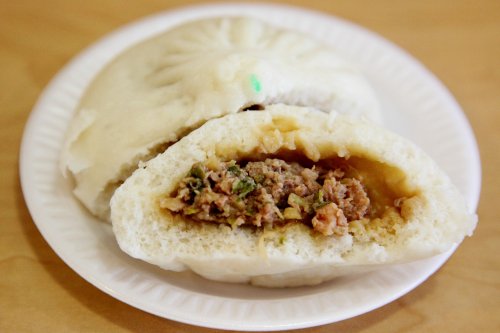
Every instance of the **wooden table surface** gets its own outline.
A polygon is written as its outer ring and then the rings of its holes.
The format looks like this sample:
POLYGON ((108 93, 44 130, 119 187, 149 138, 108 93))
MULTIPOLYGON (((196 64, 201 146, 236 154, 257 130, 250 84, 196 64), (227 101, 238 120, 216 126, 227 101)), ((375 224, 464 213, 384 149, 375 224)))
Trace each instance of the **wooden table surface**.
MULTIPOLYGON (((76 54, 105 34, 129 22, 150 14, 184 5, 182 1, 146 1, 92 0, 82 1, 48 0, 44 1, 30 0, 7 1, 0 1, 0 145, 1 149, 0 230, 0 332, 208 332, 212 331, 160 318, 124 304, 92 286, 63 263, 39 233, 28 212, 20 189, 18 169, 19 145, 26 120, 38 96, 56 72, 76 54)), ((483 181, 478 213, 480 222, 474 236, 464 242, 448 262, 423 284, 402 298, 369 313, 337 323, 303 330, 311 332, 500 332, 500 182, 498 176, 500 161, 500 1, 342 1, 296 0, 288 3, 333 14, 361 24, 398 44, 419 59, 444 82, 462 106, 476 134, 482 159, 483 181)))

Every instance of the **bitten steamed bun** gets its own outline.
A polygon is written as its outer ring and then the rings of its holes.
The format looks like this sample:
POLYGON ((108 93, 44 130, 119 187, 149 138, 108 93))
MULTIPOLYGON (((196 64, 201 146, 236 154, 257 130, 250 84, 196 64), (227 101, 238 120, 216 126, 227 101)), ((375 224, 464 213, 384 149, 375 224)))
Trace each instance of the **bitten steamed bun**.
POLYGON ((468 211, 464 198, 431 158, 411 142, 389 131, 357 118, 334 113, 326 114, 310 108, 274 105, 265 111, 234 114, 209 121, 142 166, 117 189, 111 201, 111 217, 114 233, 122 250, 134 257, 170 270, 178 271, 190 269, 210 279, 270 286, 292 286, 318 283, 340 275, 377 269, 385 265, 412 261, 447 251, 473 232, 478 217, 468 211), (256 166, 266 171, 253 173, 256 166))

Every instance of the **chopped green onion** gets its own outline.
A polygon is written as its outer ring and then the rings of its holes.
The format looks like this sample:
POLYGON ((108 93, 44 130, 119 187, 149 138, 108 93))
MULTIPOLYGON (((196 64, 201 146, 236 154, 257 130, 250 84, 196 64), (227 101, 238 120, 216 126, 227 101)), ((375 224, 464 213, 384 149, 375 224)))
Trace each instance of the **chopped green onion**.
POLYGON ((250 177, 246 177, 242 179, 234 182, 232 186, 232 192, 239 195, 238 196, 239 198, 243 198, 249 193, 256 189, 256 184, 254 180, 250 177))
POLYGON ((194 191, 198 191, 204 187, 204 185, 202 180, 198 178, 190 178, 188 182, 188 186, 194 191))
POLYGON ((311 204, 308 199, 299 196, 294 193, 291 193, 288 198, 287 202, 289 205, 309 214, 310 213, 312 213, 311 206, 311 204))
POLYGON ((190 176, 201 179, 204 179, 205 177, 205 173, 202 166, 198 163, 193 165, 190 171, 190 176))
POLYGON ((288 198, 288 203, 292 205, 293 204, 303 207, 307 205, 307 203, 305 199, 299 196, 294 193, 290 193, 289 197, 288 198))
POLYGON ((238 176, 241 174, 241 170, 238 165, 233 165, 228 167, 228 171, 229 171, 235 175, 238 176))
POLYGON ((324 194, 323 190, 320 189, 319 191, 314 194, 313 202, 312 206, 314 210, 317 210, 322 207, 328 204, 329 203, 328 201, 324 201, 324 194))

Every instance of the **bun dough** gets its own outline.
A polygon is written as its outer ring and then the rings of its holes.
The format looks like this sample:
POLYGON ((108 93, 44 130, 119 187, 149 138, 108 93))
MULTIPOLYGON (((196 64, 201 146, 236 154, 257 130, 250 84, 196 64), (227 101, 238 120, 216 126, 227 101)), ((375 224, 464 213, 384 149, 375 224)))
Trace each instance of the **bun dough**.
POLYGON ((304 35, 279 29, 259 21, 247 18, 217 18, 187 23, 134 46, 121 54, 97 76, 82 99, 70 128, 61 161, 63 171, 70 174, 76 181, 75 194, 91 212, 106 220, 109 214, 109 199, 116 187, 131 174, 140 160, 147 160, 193 129, 203 124, 206 120, 237 112, 250 106, 278 103, 312 106, 325 111, 335 110, 369 118, 377 122, 382 121, 374 93, 360 73, 332 50, 304 35))
POLYGON ((460 242, 467 235, 471 235, 476 225, 476 216, 468 213, 464 199, 448 178, 427 155, 412 143, 380 127, 354 117, 333 113, 327 114, 311 108, 274 105, 261 112, 244 112, 209 121, 136 170, 115 193, 111 201, 111 218, 115 235, 122 250, 132 256, 169 270, 179 271, 190 269, 210 279, 234 282, 245 282, 267 286, 292 286, 318 283, 336 276, 379 268, 383 265, 410 261, 444 252, 460 242), (172 192, 194 164, 214 159, 223 160, 239 159, 260 154, 274 154, 284 150, 295 153, 314 161, 341 156, 353 160, 362 160, 369 164, 369 170, 379 186, 387 187, 404 196, 400 215, 385 214, 382 218, 364 224, 356 221, 350 223, 350 233, 343 236, 321 236, 302 224, 265 231, 261 229, 239 227, 233 230, 227 225, 188 221, 159 208, 159 197, 172 192))

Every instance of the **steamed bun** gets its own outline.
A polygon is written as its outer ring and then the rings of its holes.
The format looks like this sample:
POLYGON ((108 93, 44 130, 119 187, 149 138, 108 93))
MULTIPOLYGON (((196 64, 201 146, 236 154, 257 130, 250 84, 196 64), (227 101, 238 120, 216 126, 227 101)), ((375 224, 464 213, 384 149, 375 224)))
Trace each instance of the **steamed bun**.
POLYGON ((332 110, 367 118, 377 122, 381 121, 377 100, 372 90, 363 77, 351 64, 339 57, 335 51, 305 35, 280 29, 254 19, 246 18, 216 18, 186 23, 134 46, 122 53, 100 72, 84 95, 70 128, 61 161, 63 172, 72 176, 76 182, 75 194, 92 213, 103 219, 109 218, 109 199, 114 191, 136 168, 139 161, 149 159, 207 120, 251 108, 260 108, 268 104, 281 103, 314 107, 327 113, 332 110))

